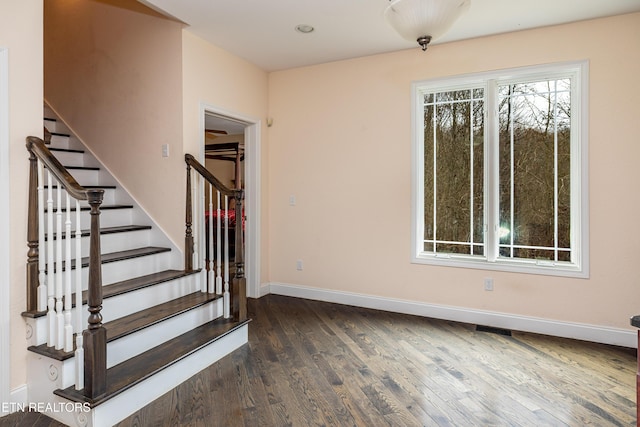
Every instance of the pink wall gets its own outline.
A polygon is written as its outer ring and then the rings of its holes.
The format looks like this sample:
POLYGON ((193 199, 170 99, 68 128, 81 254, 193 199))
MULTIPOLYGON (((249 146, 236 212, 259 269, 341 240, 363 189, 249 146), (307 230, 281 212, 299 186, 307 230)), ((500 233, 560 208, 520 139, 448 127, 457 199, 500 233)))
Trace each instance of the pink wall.
POLYGON ((160 17, 156 13, 135 2, 107 1, 47 0, 45 4, 45 98, 112 173, 175 242, 182 243, 184 230, 184 211, 175 207, 184 205, 182 130, 182 77, 181 56, 182 24, 160 17), (162 158, 162 144, 169 144, 170 158, 162 158))
POLYGON ((640 73, 640 13, 432 46, 425 54, 417 49, 272 73, 269 82, 269 113, 275 120, 269 131, 269 169, 271 282, 478 310, 628 329, 629 316, 640 313, 640 275, 635 267, 636 243, 640 237, 636 224, 640 205, 640 195, 631 184, 640 182, 638 127, 640 88, 636 81, 640 73), (585 59, 590 60, 590 200, 591 276, 589 280, 410 264, 410 177, 411 123, 410 90, 412 81, 506 68, 585 59), (496 290, 487 293, 483 288, 484 277, 494 277, 496 290), (296 271, 296 259, 304 260, 304 271, 296 271), (288 206, 289 195, 296 195, 297 206, 288 206))
POLYGON ((10 251, 9 255, 10 283, 0 283, 4 293, 8 287, 10 298, 11 349, 2 348, 2 357, 10 357, 11 390, 25 383, 26 369, 26 337, 25 324, 21 316, 26 306, 25 291, 26 276, 25 271, 27 249, 26 242, 27 226, 26 222, 29 167, 28 156, 25 146, 25 137, 29 135, 42 136, 43 131, 42 112, 42 0, 25 0, 18 2, 3 2, 0 6, 0 47, 8 49, 9 65, 9 153, 11 190, 10 195, 10 236, 0 236, 1 239, 9 239, 10 251))

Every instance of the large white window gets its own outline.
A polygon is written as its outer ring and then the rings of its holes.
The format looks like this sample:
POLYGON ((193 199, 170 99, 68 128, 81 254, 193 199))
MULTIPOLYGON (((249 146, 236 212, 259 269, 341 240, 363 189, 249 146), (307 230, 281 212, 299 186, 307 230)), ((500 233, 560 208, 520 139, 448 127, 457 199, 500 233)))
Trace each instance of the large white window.
POLYGON ((413 83, 413 148, 412 253, 414 262, 466 267, 583 277, 588 277, 587 70, 587 62, 582 62, 507 70, 413 83))

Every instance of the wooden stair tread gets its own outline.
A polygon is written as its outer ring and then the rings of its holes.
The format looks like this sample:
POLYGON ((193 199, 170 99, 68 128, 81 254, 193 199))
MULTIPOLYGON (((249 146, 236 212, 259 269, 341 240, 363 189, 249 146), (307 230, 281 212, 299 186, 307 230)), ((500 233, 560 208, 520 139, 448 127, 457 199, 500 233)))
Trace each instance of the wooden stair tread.
MULTIPOLYGON (((118 188, 114 185, 83 185, 82 187, 86 189, 115 189, 118 188)), ((55 184, 51 186, 52 189, 56 189, 59 187, 55 184)), ((49 188, 48 184, 43 186, 44 190, 49 188)))
MULTIPOLYGON (((150 274, 106 285, 103 286, 103 298, 107 298, 157 284, 184 277, 198 272, 198 270, 187 271, 185 270, 166 270, 164 271, 150 274)), ((86 303, 86 290, 83 293, 83 302, 86 303)))
POLYGON ((106 394, 94 400, 87 398, 73 386, 63 389, 59 389, 53 392, 57 395, 75 402, 88 402, 93 408, 139 383, 211 343, 221 338, 246 324, 249 320, 239 322, 220 318, 204 324, 121 363, 108 369, 106 379, 107 389, 106 394))
MULTIPOLYGON (((116 204, 112 205, 101 205, 100 208, 101 211, 106 210, 129 209, 133 209, 133 205, 116 204)), ((81 206, 80 209, 82 211, 90 211, 91 207, 89 206, 81 206)), ((62 212, 66 212, 68 208, 63 207, 59 210, 62 212)), ((69 210, 72 212, 75 212, 77 208, 73 207, 69 210)), ((44 208, 44 212, 48 212, 48 208, 44 208)), ((57 212, 57 210, 54 206, 54 212, 57 212)), ((102 186, 97 188, 103 188, 102 186)))
POLYGON ((72 135, 64 133, 56 132, 50 132, 50 134, 54 136, 69 137, 72 135))
POLYGON ((86 152, 83 150, 75 149, 59 148, 55 147, 51 147, 48 149, 52 152, 61 152, 74 153, 83 154, 86 152))
MULTIPOLYGON (((103 235, 114 234, 118 233, 138 231, 151 229, 152 227, 148 225, 124 225, 126 226, 121 226, 105 227, 100 229, 100 234, 103 235)), ((81 231, 81 237, 86 237, 90 236, 90 229, 85 229, 81 231)), ((77 237, 75 231, 71 231, 71 238, 77 237)), ((66 239, 66 232, 63 232, 61 236, 62 239, 66 239)), ((45 241, 49 240, 48 239, 48 233, 45 233, 45 241)), ((53 239, 56 240, 57 238, 57 233, 54 233, 53 239)))
POLYGON ((221 298, 220 295, 205 293, 198 291, 131 314, 103 324, 107 330, 107 342, 114 340, 138 331, 172 317, 221 298))
MULTIPOLYGON (((149 246, 145 247, 122 251, 115 252, 102 255, 102 263, 106 263, 129 259, 171 251, 171 248, 161 247, 149 246)), ((88 265, 88 256, 87 258, 87 267, 88 265)), ((84 265, 84 257, 83 259, 83 267, 84 265)))
POLYGON ((99 167, 87 166, 63 166, 68 170, 88 170, 97 171, 101 169, 99 167))

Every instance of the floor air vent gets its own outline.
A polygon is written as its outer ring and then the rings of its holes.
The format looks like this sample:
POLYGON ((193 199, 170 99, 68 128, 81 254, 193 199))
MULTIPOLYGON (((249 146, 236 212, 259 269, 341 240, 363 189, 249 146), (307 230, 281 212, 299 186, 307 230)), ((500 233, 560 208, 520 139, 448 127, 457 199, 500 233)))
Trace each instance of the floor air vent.
POLYGON ((493 333, 506 336, 510 336, 512 335, 511 331, 512 330, 499 328, 480 325, 476 325, 476 331, 493 333))

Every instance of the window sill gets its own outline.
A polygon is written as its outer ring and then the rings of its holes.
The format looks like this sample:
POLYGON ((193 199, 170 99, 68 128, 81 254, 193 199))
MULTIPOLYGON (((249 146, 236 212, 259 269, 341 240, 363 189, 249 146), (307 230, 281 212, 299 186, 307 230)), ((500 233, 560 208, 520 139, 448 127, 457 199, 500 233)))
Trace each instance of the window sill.
POLYGON ((428 253, 420 253, 412 257, 411 263, 415 264, 432 265, 457 268, 466 268, 495 271, 500 271, 516 273, 578 278, 589 279, 589 273, 587 268, 567 263, 556 263, 545 261, 513 260, 499 259, 495 261, 489 261, 485 258, 460 255, 452 255, 440 254, 436 255, 428 253))

